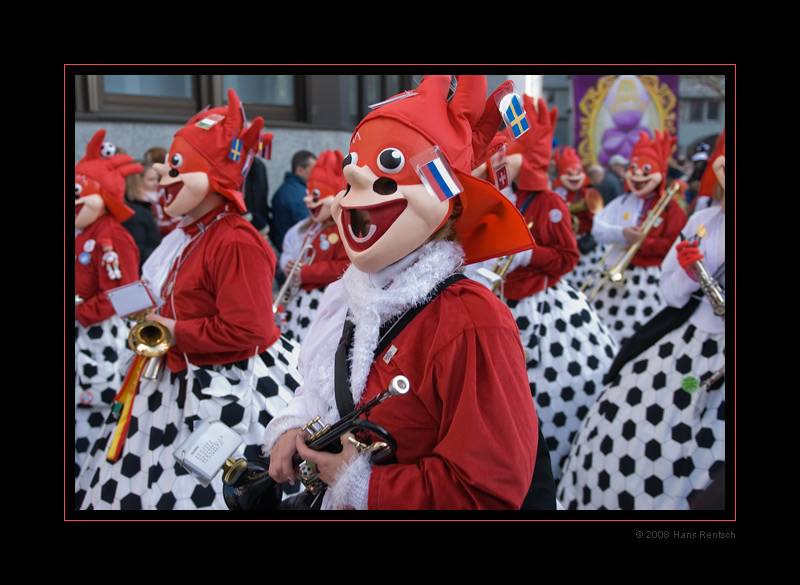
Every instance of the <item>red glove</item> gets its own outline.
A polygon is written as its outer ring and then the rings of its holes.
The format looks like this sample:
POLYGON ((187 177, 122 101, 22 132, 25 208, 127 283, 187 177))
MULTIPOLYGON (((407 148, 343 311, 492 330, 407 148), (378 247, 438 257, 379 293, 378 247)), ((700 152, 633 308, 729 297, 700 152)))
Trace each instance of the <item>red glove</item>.
POLYGON ((677 254, 677 259, 681 267, 692 275, 692 274, 689 268, 704 257, 698 247, 699 242, 696 240, 691 242, 687 240, 685 240, 677 244, 676 248, 677 254))

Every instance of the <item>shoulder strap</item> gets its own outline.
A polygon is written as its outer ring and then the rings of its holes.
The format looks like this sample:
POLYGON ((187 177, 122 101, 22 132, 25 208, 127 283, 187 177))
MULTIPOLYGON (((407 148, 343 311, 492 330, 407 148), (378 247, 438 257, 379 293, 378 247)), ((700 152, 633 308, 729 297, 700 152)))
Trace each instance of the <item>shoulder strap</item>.
POLYGON ((603 381, 604 385, 614 382, 623 366, 640 355, 667 334, 684 324, 695 310, 700 302, 700 298, 692 296, 686 304, 680 308, 666 306, 658 313, 635 332, 620 348, 611 366, 604 376, 603 381))
MULTIPOLYGON (((355 326, 350 320, 346 319, 335 358, 335 394, 338 408, 341 416, 348 414, 354 410, 349 382, 350 376, 350 363, 349 356, 355 326)), ((409 309, 404 313, 388 321, 380 329, 378 346, 375 351, 375 358, 387 348, 394 337, 402 331, 413 319, 423 309, 450 284, 467 277, 459 273, 450 276, 438 284, 433 290, 428 300, 409 309)))

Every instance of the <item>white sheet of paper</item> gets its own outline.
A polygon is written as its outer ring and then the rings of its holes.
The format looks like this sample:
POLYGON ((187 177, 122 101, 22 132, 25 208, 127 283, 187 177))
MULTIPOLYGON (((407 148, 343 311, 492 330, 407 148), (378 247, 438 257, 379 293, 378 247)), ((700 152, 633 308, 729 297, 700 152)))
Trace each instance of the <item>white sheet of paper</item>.
POLYGON ((118 315, 123 317, 149 309, 153 308, 157 306, 147 288, 143 282, 139 281, 107 291, 107 295, 118 315))

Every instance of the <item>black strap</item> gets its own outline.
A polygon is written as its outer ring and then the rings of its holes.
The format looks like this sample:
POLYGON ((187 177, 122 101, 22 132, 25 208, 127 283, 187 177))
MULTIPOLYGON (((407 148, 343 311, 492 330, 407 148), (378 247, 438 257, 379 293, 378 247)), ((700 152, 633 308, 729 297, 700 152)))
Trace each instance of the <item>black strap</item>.
POLYGON ((692 296, 684 307, 678 308, 667 306, 650 320, 637 330, 631 337, 627 339, 619 350, 611 366, 605 375, 603 381, 604 386, 615 380, 623 366, 641 354, 659 340, 685 323, 695 310, 700 302, 700 298, 692 296))
MULTIPOLYGON (((354 410, 350 385, 350 364, 349 355, 353 340, 354 325, 350 320, 346 319, 335 359, 335 395, 340 416, 344 417, 354 410)), ((382 325, 379 334, 379 341, 374 354, 375 359, 388 347, 394 337, 408 325, 419 312, 450 284, 466 278, 463 274, 459 273, 450 276, 436 286, 427 300, 409 309, 404 313, 382 325)))

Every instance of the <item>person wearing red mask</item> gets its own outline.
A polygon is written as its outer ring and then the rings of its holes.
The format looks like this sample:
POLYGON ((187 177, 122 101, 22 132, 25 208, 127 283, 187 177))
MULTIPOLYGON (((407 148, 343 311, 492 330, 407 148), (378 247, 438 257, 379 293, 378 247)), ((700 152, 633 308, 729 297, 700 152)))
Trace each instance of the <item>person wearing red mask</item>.
POLYGON ((603 207, 602 196, 598 190, 593 187, 579 157, 572 147, 567 146, 560 150, 556 150, 553 155, 557 176, 553 183, 553 190, 562 197, 570 210, 575 234, 580 255, 576 267, 564 278, 574 287, 581 287, 586 271, 594 267, 602 256, 591 234, 594 214, 603 207))
MULTIPOLYGON (((538 422, 528 386, 523 353, 517 329, 507 307, 483 285, 461 275, 462 265, 533 247, 531 236, 518 212, 494 186, 470 175, 488 134, 495 135, 498 125, 478 129, 487 104, 486 76, 458 76, 456 89, 448 100, 451 76, 425 76, 418 87, 378 105, 356 128, 343 166, 347 187, 334 198, 332 212, 352 264, 325 293, 326 307, 313 326, 320 331, 342 332, 342 324, 348 320, 337 362, 338 335, 311 335, 302 350, 313 356, 302 386, 286 410, 271 422, 265 435, 265 453, 270 454, 270 474, 276 481, 297 480, 299 472, 291 460, 295 453, 316 464, 319 476, 329 486, 314 504, 326 509, 413 510, 450 509, 520 509, 531 486, 538 447, 538 422), (388 398, 370 411, 368 420, 388 432, 398 444, 392 459, 375 465, 369 450, 360 450, 343 436, 343 451, 336 455, 308 449, 299 427, 318 414, 325 423, 334 422, 350 409, 337 407, 335 371, 338 366, 350 371, 341 396, 355 408, 382 392, 397 374, 408 377, 408 393, 388 398), (423 309, 394 336, 386 349, 379 343, 403 323, 403 315, 419 305, 423 309)), ((547 504, 555 508, 555 494, 547 504)))
MULTIPOLYGON (((240 189, 257 148, 263 120, 256 117, 248 127, 237 95, 229 89, 227 106, 203 110, 177 131, 165 164, 154 164, 162 183, 177 190, 165 212, 184 219, 164 240, 145 265, 148 273, 159 276, 146 283, 164 302, 147 318, 164 324, 174 340, 165 356, 164 367, 156 384, 141 384, 130 411, 130 428, 122 449, 113 462, 102 448, 84 470, 76 485, 76 506, 85 509, 226 509, 219 472, 210 482, 200 482, 175 459, 175 450, 190 436, 198 422, 219 420, 241 436, 243 455, 256 454, 267 421, 286 404, 300 380, 295 367, 295 345, 281 339, 272 314, 272 285, 276 263, 274 252, 253 226, 241 215, 246 209, 240 189), (148 263, 152 260, 162 262, 151 271, 148 263)), ((106 439, 115 431, 117 425, 108 424, 106 439)))
POLYGON ((135 164, 130 156, 117 153, 114 144, 105 140, 106 130, 98 130, 88 144, 85 154, 75 167, 75 333, 76 337, 75 360, 75 385, 76 401, 75 424, 75 458, 76 476, 88 457, 90 448, 97 436, 124 376, 124 362, 132 355, 127 346, 129 323, 117 315, 106 292, 138 280, 139 276, 139 252, 135 242, 122 223, 134 215, 134 211, 124 203, 125 177, 142 171, 141 165, 135 164))
POLYGON ((284 273, 292 276, 292 281, 284 285, 284 298, 279 299, 278 318, 284 336, 299 343, 304 339, 318 307, 322 296, 328 285, 340 278, 350 263, 337 227, 331 216, 331 206, 334 196, 345 186, 342 171, 343 154, 339 151, 329 150, 321 153, 309 176, 307 184, 307 194, 304 200, 309 210, 310 218, 300 221, 290 228, 283 240, 283 250, 280 257, 284 273), (299 261, 301 266, 295 269, 295 264, 299 261))
POLYGON ((655 209, 661 197, 668 188, 667 179, 668 160, 676 139, 668 133, 656 130, 654 139, 643 131, 633 148, 625 177, 628 191, 613 200, 594 216, 591 234, 599 244, 608 246, 606 257, 593 273, 586 275, 583 286, 595 309, 621 345, 639 328, 665 306, 659 290, 660 266, 675 239, 686 222, 686 214, 673 197, 652 223, 652 227, 646 237, 641 227, 655 209), (641 239, 641 245, 624 271, 622 283, 607 282, 602 285, 602 275, 610 270, 641 239))

